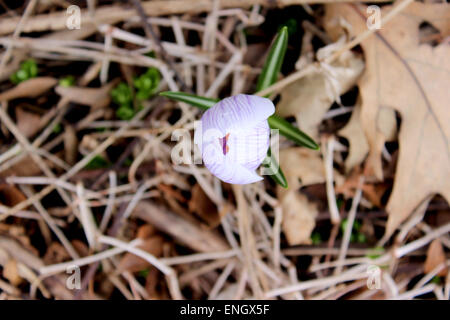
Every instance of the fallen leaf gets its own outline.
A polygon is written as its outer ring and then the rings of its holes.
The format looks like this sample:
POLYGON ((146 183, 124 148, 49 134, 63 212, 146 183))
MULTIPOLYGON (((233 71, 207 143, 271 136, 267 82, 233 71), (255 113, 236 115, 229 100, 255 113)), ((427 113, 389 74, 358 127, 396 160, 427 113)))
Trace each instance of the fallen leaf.
POLYGON ((82 257, 89 255, 90 252, 88 247, 85 242, 82 241, 77 239, 75 239, 71 241, 71 243, 77 253, 82 257))
POLYGON ((165 300, 170 299, 169 296, 164 288, 165 287, 161 288, 160 283, 160 273, 158 269, 154 267, 150 267, 149 270, 148 274, 145 281, 145 290, 146 290, 148 294, 150 299, 161 300, 165 300))
MULTIPOLYGON (((425 274, 430 272, 441 264, 445 264, 446 262, 446 257, 441 243, 439 239, 435 239, 429 246, 427 252, 427 257, 424 266, 424 270, 425 274)), ((441 276, 446 276, 447 274, 447 267, 445 267, 436 275, 441 276)))
POLYGON ((311 242, 310 236, 315 226, 315 221, 318 211, 316 205, 310 202, 304 194, 297 190, 301 187, 316 184, 325 183, 325 173, 323 161, 319 152, 302 148, 297 147, 280 150, 280 167, 282 167, 289 185, 288 190, 281 187, 277 187, 277 195, 280 200, 283 213, 282 224, 283 231, 286 236, 289 245, 308 244, 311 242))
POLYGON ((136 235, 136 238, 143 239, 147 239, 149 238, 156 233, 156 231, 155 227, 149 224, 144 224, 138 228, 136 235))
POLYGON ((360 119, 361 109, 360 103, 358 101, 354 108, 350 119, 346 126, 341 129, 337 134, 347 139, 349 144, 349 150, 347 158, 345 160, 345 168, 346 172, 350 172, 352 168, 362 163, 366 157, 369 151, 369 146, 362 127, 360 119))
POLYGON ((314 204, 309 202, 306 196, 294 190, 292 190, 285 194, 281 200, 281 204, 283 212, 282 228, 289 245, 310 244, 311 240, 310 236, 315 227, 315 220, 318 213, 317 206, 314 204))
POLYGON ((75 128, 71 125, 65 125, 64 128, 64 149, 65 153, 64 154, 65 160, 69 165, 73 165, 76 163, 78 152, 78 139, 77 137, 75 128))
MULTIPOLYGON (((400 113, 402 120, 399 136, 399 153, 393 189, 386 208, 389 215, 386 231, 387 236, 391 234, 427 196, 439 193, 450 203, 450 150, 448 142, 450 134, 450 114, 448 110, 450 74, 450 47, 446 42, 433 47, 427 44, 419 44, 419 27, 424 21, 440 29, 444 39, 449 30, 450 8, 447 4, 438 4, 413 2, 375 34, 370 36, 361 43, 366 62, 366 69, 358 84, 362 100, 361 120, 370 148, 369 157, 366 163, 366 173, 382 179, 380 152, 386 138, 377 126, 377 118, 382 107, 393 108, 400 113)), ((367 32, 366 19, 355 10, 366 13, 365 6, 335 5, 331 4, 326 7, 326 28, 330 35, 336 32, 336 21, 344 18, 351 27, 351 36, 367 32)), ((380 16, 392 10, 392 6, 384 6, 380 16)))
POLYGON ((284 117, 295 116, 298 125, 302 130, 313 138, 318 139, 318 127, 327 111, 336 100, 355 85, 357 79, 363 71, 364 64, 361 58, 357 55, 349 52, 343 55, 335 62, 327 67, 326 71, 319 72, 308 75, 293 83, 288 86, 280 92, 281 98, 276 110, 278 115, 284 117))
POLYGON ((279 159, 280 166, 285 174, 289 187, 289 189, 282 188, 278 189, 281 193, 290 189, 294 189, 298 189, 302 186, 321 183, 325 183, 325 171, 322 158, 320 157, 320 153, 316 151, 298 147, 294 147, 281 150, 279 159))
POLYGON ((26 196, 17 188, 13 185, 7 184, 0 184, 0 203, 2 203, 7 206, 12 207, 21 202, 25 200, 26 200, 26 196))
POLYGON ((192 196, 188 203, 188 207, 190 212, 196 214, 212 228, 217 227, 220 223, 221 218, 219 214, 216 206, 207 196, 204 192, 202 188, 197 184, 192 188, 192 196))
POLYGON ((13 259, 11 259, 4 265, 3 272, 3 277, 7 279, 13 286, 17 286, 24 280, 20 277, 18 269, 17 262, 17 261, 13 259))
POLYGON ((71 258, 70 256, 64 247, 64 246, 57 242, 52 242, 47 248, 45 254, 43 258, 43 262, 47 265, 49 265, 63 262, 71 258))
MULTIPOLYGON (((350 172, 351 169, 361 164, 365 159, 369 151, 369 145, 361 121, 361 103, 358 99, 349 121, 346 126, 341 129, 337 134, 347 139, 349 143, 349 153, 345 161, 345 168, 346 172, 350 172)), ((378 121, 378 127, 384 135, 386 141, 393 141, 396 137, 396 119, 394 110, 387 108, 381 108, 377 121, 378 121)), ((381 153, 382 149, 377 151, 381 153)))
MULTIPOLYGON (((356 192, 360 185, 360 179, 362 175, 361 169, 358 167, 352 171, 350 175, 346 176, 342 183, 335 186, 335 190, 336 194, 342 194, 346 199, 350 199, 354 197, 356 192)), ((386 184, 380 183, 374 184, 376 183, 363 183, 361 188, 365 197, 375 206, 381 208, 382 206, 381 200, 388 187, 386 184)))
MULTIPOLYGON (((15 163, 10 167, 1 171, 0 172, 0 178, 6 178, 12 176, 36 176, 42 173, 39 167, 30 156, 25 156, 20 160, 16 163, 15 163)), ((43 160, 51 167, 53 167, 53 163, 43 160)))
POLYGON ((15 110, 17 122, 17 126, 19 130, 24 136, 28 138, 31 137, 39 131, 39 127, 41 118, 38 114, 30 112, 23 110, 24 109, 19 107, 15 109, 15 110))
MULTIPOLYGON (((126 253, 121 260, 118 267, 119 272, 126 270, 132 272, 137 272, 142 270, 151 266, 149 262, 131 253, 126 253)), ((162 254, 163 242, 163 237, 155 235, 150 238, 143 240, 143 243, 137 247, 139 248, 157 257, 158 257, 162 254)))
POLYGON ((32 98, 37 97, 44 93, 56 85, 57 81, 55 78, 49 77, 39 77, 33 78, 22 82, 10 89, 0 94, 0 101, 7 101, 19 98, 32 98))
POLYGON ((69 87, 59 86, 55 88, 56 93, 72 102, 80 104, 89 106, 92 108, 103 108, 109 105, 111 100, 110 93, 111 89, 117 84, 117 81, 113 81, 99 88, 78 87, 74 86, 69 87))

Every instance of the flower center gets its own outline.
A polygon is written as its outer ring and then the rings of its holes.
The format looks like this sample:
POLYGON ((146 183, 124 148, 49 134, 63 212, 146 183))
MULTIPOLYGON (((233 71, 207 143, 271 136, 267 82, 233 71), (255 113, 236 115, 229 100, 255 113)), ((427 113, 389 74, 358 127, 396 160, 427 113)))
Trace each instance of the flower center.
POLYGON ((227 154, 229 150, 229 145, 228 147, 227 143, 230 133, 227 133, 223 138, 219 138, 219 144, 221 145, 224 156, 225 155, 227 154))

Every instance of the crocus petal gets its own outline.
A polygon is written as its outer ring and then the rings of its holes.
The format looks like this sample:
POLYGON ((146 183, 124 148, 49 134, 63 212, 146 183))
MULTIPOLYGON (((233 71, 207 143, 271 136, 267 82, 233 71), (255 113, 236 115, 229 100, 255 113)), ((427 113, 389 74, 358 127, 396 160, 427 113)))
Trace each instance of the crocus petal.
POLYGON ((222 163, 213 162, 209 162, 205 161, 205 166, 217 177, 223 181, 228 183, 235 184, 247 184, 256 182, 262 180, 263 178, 257 174, 255 170, 250 170, 242 165, 233 162, 225 158, 222 163))
POLYGON ((232 130, 243 130, 254 127, 256 124, 265 120, 275 112, 275 108, 271 100, 262 97, 250 95, 239 94, 222 100, 206 111, 202 117, 202 124, 204 132, 212 128, 219 129, 223 135, 232 130))
POLYGON ((245 130, 235 130, 231 131, 230 137, 228 142, 229 150, 227 157, 234 162, 244 165, 247 168, 254 171, 261 163, 264 159, 266 157, 270 142, 270 130, 267 119, 256 124, 253 128, 245 130))
POLYGON ((260 97, 241 94, 222 100, 204 113, 199 126, 195 129, 194 142, 200 149, 205 166, 217 177, 223 181, 234 184, 249 184, 263 179, 255 171, 265 158, 269 147, 270 130, 267 118, 274 113, 273 103, 268 99, 260 97))

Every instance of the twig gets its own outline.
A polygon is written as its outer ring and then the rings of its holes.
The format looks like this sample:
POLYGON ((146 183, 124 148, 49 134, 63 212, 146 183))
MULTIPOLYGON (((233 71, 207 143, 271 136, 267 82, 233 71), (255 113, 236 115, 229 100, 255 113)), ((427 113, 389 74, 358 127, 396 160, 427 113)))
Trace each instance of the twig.
POLYGON ((174 72, 176 80, 181 84, 181 88, 183 91, 190 90, 186 85, 180 76, 175 67, 172 57, 168 55, 161 43, 161 41, 155 32, 152 25, 148 22, 146 14, 141 4, 140 0, 130 0, 134 5, 140 17, 145 31, 148 37, 153 39, 160 49, 160 52, 163 58, 169 65, 172 71, 174 72))
MULTIPOLYGON (((24 13, 21 17, 19 22, 15 28, 12 38, 18 38, 26 22, 34 9, 35 6, 37 2, 37 0, 30 0, 26 8, 24 13)), ((0 61, 0 75, 4 73, 3 72, 4 67, 10 58, 13 47, 12 43, 7 48, 2 57, 0 61)))
POLYGON ((427 234, 427 235, 421 238, 411 242, 404 246, 396 249, 394 250, 394 254, 396 258, 400 258, 410 252, 418 249, 419 248, 424 246, 433 240, 445 234, 450 232, 450 223, 448 223, 444 225, 427 234))
POLYGON ((335 195, 333 181, 333 156, 334 142, 334 137, 331 136, 327 141, 326 148, 323 148, 324 157, 325 161, 324 162, 326 177, 326 189, 329 209, 330 211, 331 220, 334 225, 338 225, 341 219, 340 218, 339 211, 337 207, 336 197, 335 195))
MULTIPOLYGON (((353 199, 351 208, 348 216, 343 238, 341 245, 340 252, 338 257, 338 261, 342 261, 345 259, 350 240, 351 235, 356 214, 357 209, 361 199, 362 193, 362 184, 364 183, 364 179, 361 175, 358 185, 358 188, 353 199)), ((338 266, 335 270, 335 274, 339 274, 342 270, 342 265, 338 265, 338 266)))
POLYGON ((168 277, 168 283, 169 289, 174 299, 183 299, 182 295, 180 291, 176 275, 174 270, 163 263, 154 256, 147 252, 136 247, 132 246, 128 243, 123 242, 115 238, 104 236, 100 236, 97 240, 101 243, 107 244, 121 248, 122 248, 144 259, 157 268, 164 274, 168 277))
MULTIPOLYGON (((44 277, 52 275, 61 272, 65 272, 68 267, 75 265, 79 267, 99 261, 103 260, 126 251, 126 248, 117 248, 109 249, 90 256, 85 257, 66 262, 47 266, 41 267, 39 270, 40 275, 44 277)), ((129 243, 130 246, 135 246, 139 244, 141 240, 137 239, 129 243)))
POLYGON ((228 264, 223 271, 216 281, 216 282, 211 290, 209 294, 208 299, 215 299, 219 292, 222 288, 226 281, 228 277, 231 273, 235 267, 237 261, 233 260, 232 261, 228 263, 228 264))

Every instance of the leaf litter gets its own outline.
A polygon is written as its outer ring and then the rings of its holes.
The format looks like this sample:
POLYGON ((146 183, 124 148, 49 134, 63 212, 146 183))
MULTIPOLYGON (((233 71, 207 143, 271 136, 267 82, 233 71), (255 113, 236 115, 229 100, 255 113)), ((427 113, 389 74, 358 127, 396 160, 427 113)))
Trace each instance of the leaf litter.
MULTIPOLYGON (((214 6, 193 9, 188 0, 183 4, 174 13, 158 2, 144 4, 143 10, 154 33, 150 37, 135 31, 148 29, 135 10, 99 2, 92 10, 101 27, 97 30, 88 25, 78 30, 64 30, 63 10, 52 4, 26 17, 21 24, 4 10, 0 30, 3 57, 0 80, 0 299, 106 299, 120 295, 128 299, 245 299, 249 298, 316 299, 399 299, 422 298, 447 299, 450 291, 448 270, 450 182, 448 96, 450 7, 443 3, 402 2, 382 6, 381 17, 387 21, 380 31, 367 31, 364 5, 357 2, 324 4, 304 10, 304 0, 285 8, 268 7, 251 2, 252 8, 236 3, 233 8, 214 6), (275 33, 290 17, 299 22, 291 28, 286 66, 273 88, 280 95, 276 113, 322 142, 322 153, 297 147, 281 138, 279 160, 290 186, 286 190, 267 181, 241 187, 222 184, 201 166, 176 164, 171 161, 172 131, 178 128, 192 129, 199 112, 188 106, 141 91, 142 105, 132 105, 132 118, 119 118, 118 106, 111 102, 111 92, 121 80, 129 86, 149 68, 158 68, 161 79, 157 90, 185 90, 215 98, 252 91, 256 77, 261 71, 262 53, 269 45, 275 33), (38 74, 15 85, 8 80, 30 58, 38 62, 38 74), (83 288, 76 294, 64 286, 69 265, 80 266, 83 288), (381 290, 369 290, 365 284, 367 266, 380 266, 384 275, 381 290)), ((25 6, 15 11, 24 13, 25 6)))

